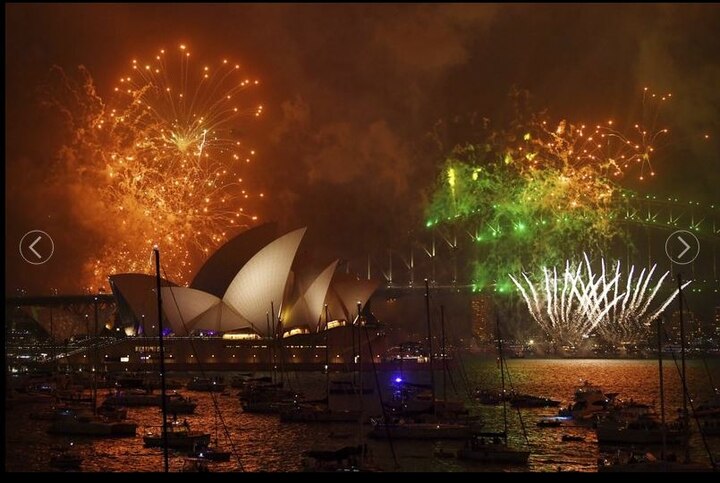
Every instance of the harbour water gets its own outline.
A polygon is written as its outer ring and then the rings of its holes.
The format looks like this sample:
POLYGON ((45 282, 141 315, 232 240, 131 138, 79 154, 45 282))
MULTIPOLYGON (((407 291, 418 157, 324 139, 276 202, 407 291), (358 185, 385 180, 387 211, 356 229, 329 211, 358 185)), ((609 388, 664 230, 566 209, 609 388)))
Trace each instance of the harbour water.
MULTIPOLYGON (((302 470, 302 452, 311 449, 331 449, 367 442, 374 466, 386 471, 597 471, 597 459, 601 454, 593 427, 570 426, 543 428, 535 426, 540 417, 556 415, 558 408, 520 409, 528 435, 531 453, 528 466, 502 467, 463 461, 446 455, 463 446, 461 441, 420 442, 393 441, 394 458, 388 441, 363 438, 371 429, 369 425, 337 424, 281 423, 277 415, 246 414, 242 411, 235 390, 228 388, 225 395, 182 390, 199 403, 194 414, 177 416, 187 420, 191 428, 216 433, 221 446, 231 449, 213 406, 217 404, 237 455, 228 462, 212 463, 211 471, 254 471, 285 472, 302 470), (583 441, 562 441, 562 435, 581 436, 583 441)), ((131 438, 97 439, 51 435, 46 432, 48 422, 29 419, 30 413, 43 409, 43 404, 17 404, 5 411, 6 471, 54 471, 48 464, 54 449, 72 442, 84 458, 81 469, 86 472, 137 472, 162 471, 162 449, 144 447, 142 437, 147 429, 161 424, 161 413, 157 407, 129 408, 127 418, 138 423, 137 437, 131 438)), ((550 359, 513 359, 508 361, 512 385, 517 391, 557 399, 565 406, 571 401, 575 388, 586 380, 603 388, 606 393, 619 393, 618 397, 654 405, 659 412, 658 365, 654 360, 550 359)), ((471 401, 460 376, 459 361, 454 360, 454 369, 446 379, 448 399, 465 399, 473 412, 481 416, 485 431, 503 430, 502 406, 484 406, 471 401)), ((720 360, 690 360, 687 366, 689 392, 697 403, 711 396, 713 389, 709 380, 720 381, 720 360)), ((462 365, 472 388, 495 389, 500 387, 497 361, 465 354, 462 365)), ((678 367, 670 360, 665 362, 666 418, 674 419, 683 402, 678 367)), ((324 397, 325 375, 317 373, 289 373, 288 379, 293 388, 303 392, 307 398, 324 397)), ((508 406, 509 439, 518 444, 525 443, 518 412, 508 406)), ((693 460, 708 463, 708 456, 694 422, 689 448, 693 460)), ((401 378, 413 382, 429 382, 427 371, 404 371, 401 378)), ((170 450, 170 471, 181 471, 184 454, 170 450)), ((395 371, 378 374, 381 385, 390 387, 400 373, 395 371)), ((716 459, 720 456, 720 438, 716 436, 707 440, 716 459)), ((435 378, 441 395, 443 377, 438 371, 435 378)), ((98 400, 102 400, 107 390, 100 390, 98 400)), ((611 453, 615 448, 602 448, 603 452, 611 453)), ((188 376, 172 374, 172 378, 188 376)))

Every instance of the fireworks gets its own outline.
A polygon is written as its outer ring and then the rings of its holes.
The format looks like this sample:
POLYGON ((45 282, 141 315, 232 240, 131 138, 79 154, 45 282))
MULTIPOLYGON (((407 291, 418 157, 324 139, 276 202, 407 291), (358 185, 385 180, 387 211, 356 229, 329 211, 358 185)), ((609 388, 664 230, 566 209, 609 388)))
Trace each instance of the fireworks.
MULTIPOLYGON (((218 66, 194 65, 190 60, 190 52, 181 44, 178 56, 167 58, 166 50, 161 50, 152 62, 144 63, 132 60, 132 73, 119 79, 119 85, 115 87, 120 106, 110 111, 110 122, 118 131, 128 126, 134 156, 146 159, 146 165, 174 169, 198 169, 211 172, 220 163, 230 165, 237 161, 249 162, 254 152, 243 148, 233 131, 238 128, 234 124, 240 116, 251 114, 258 116, 262 113, 262 105, 250 110, 241 105, 242 91, 259 82, 242 76, 240 66, 223 59, 218 66)), ((102 118, 100 128, 105 123, 102 118)))
POLYGON ((642 119, 626 132, 621 131, 612 120, 592 125, 575 124, 562 120, 555 124, 537 114, 532 115, 527 123, 515 126, 518 131, 506 135, 507 145, 504 158, 506 163, 518 163, 521 172, 537 169, 556 169, 572 179, 589 179, 596 176, 619 178, 632 170, 636 172, 639 180, 655 175, 651 160, 660 139, 668 133, 668 128, 656 128, 661 106, 672 98, 672 94, 658 95, 650 93, 645 87, 642 98, 642 119))
POLYGON ((476 162, 477 150, 463 152, 464 160, 450 160, 447 172, 453 172, 453 186, 436 191, 430 210, 435 215, 428 225, 443 221, 465 230, 474 241, 478 252, 474 278, 478 290, 494 285, 497 290, 510 284, 506 274, 518 272, 522 267, 561 263, 569 249, 601 251, 614 239, 624 237, 622 226, 619 222, 624 213, 628 198, 623 198, 619 187, 607 178, 586 175, 579 171, 554 168, 532 169, 519 173, 504 163, 480 164, 476 162))
POLYGON ((84 100, 78 103, 83 109, 68 108, 63 101, 68 95, 54 98, 72 122, 74 143, 65 147, 62 155, 81 162, 85 171, 92 174, 96 207, 110 223, 96 228, 113 231, 105 233, 101 255, 90 265, 92 285, 102 286, 109 274, 120 272, 146 272, 151 266, 148 262, 152 246, 158 244, 162 249, 169 276, 179 283, 186 282, 192 267, 194 253, 206 254, 228 237, 228 231, 245 226, 256 217, 246 212, 245 206, 252 193, 244 187, 241 171, 243 165, 250 162, 256 152, 242 139, 240 129, 244 118, 261 115, 263 106, 246 107, 245 91, 258 84, 257 80, 247 77, 238 64, 222 59, 214 64, 196 63, 184 44, 175 52, 161 51, 149 62, 133 60, 130 73, 120 78, 113 94, 113 100, 107 104, 97 95, 88 76, 82 86, 66 83, 63 91, 84 100))
MULTIPOLYGON (((478 291, 492 285, 499 291, 507 291, 511 285, 506 274, 518 272, 522 267, 561 264, 568 250, 599 252, 606 250, 612 241, 628 237, 620 222, 630 197, 617 181, 627 174, 636 171, 641 179, 655 174, 650 161, 659 139, 668 130, 643 127, 646 123, 638 123, 626 135, 610 121, 590 127, 565 121, 552 123, 540 115, 532 114, 512 123, 508 130, 490 133, 484 142, 456 147, 448 157, 427 212, 428 227, 441 223, 462 229, 477 242, 478 254, 474 278, 478 291)), ((656 118, 647 123, 654 126, 656 118)))
MULTIPOLYGON (((663 282, 669 273, 665 272, 651 288, 650 283, 657 266, 653 265, 649 270, 644 269, 635 277, 635 266, 631 267, 626 279, 623 283, 620 262, 616 262, 613 268, 607 271, 605 260, 601 260, 601 271, 599 275, 594 272, 586 254, 583 263, 573 264, 568 260, 559 277, 557 268, 550 269, 542 267, 543 276, 535 283, 523 272, 524 284, 512 275, 509 276, 522 295, 531 316, 552 342, 577 346, 594 331, 610 342, 617 344, 637 343, 653 320, 659 316, 678 294, 675 290, 663 303, 652 305, 663 282)), ((689 285, 689 280, 682 287, 689 285)))
POLYGON ((646 175, 656 176, 651 161, 651 157, 655 150, 655 146, 660 137, 668 133, 667 129, 651 131, 639 124, 635 124, 630 134, 625 134, 615 128, 612 121, 590 127, 570 124, 563 120, 554 129, 548 128, 548 121, 535 121, 529 126, 530 130, 523 137, 523 142, 514 152, 521 155, 526 168, 535 169, 553 168, 583 179, 597 175, 617 177, 621 177, 630 169, 637 167, 639 180, 644 180, 646 175))

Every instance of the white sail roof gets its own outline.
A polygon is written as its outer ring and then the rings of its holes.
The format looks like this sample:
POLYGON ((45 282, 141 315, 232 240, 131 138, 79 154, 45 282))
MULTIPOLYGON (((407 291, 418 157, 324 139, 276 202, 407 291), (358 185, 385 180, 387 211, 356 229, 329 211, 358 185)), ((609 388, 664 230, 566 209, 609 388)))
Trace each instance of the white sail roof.
MULTIPOLYGON (((136 321, 140 324, 144 322, 145 326, 142 331, 147 335, 157 335, 157 312, 156 277, 152 275, 136 273, 123 273, 109 276, 111 288, 115 296, 125 302, 136 321)), ((174 284, 162 278, 161 283, 162 287, 174 286, 174 284)))
POLYGON ((194 328, 196 318, 213 307, 221 303, 221 299, 211 294, 195 289, 180 287, 172 288, 161 288, 163 309, 171 328, 176 335, 188 335, 194 328))
POLYGON ((305 292, 295 303, 286 320, 283 320, 283 329, 286 330, 303 325, 307 325, 311 330, 315 330, 318 324, 324 308, 325 301, 331 281, 339 260, 335 260, 318 275, 305 292))
POLYGON ((271 304, 274 304, 276 314, 280 313, 286 285, 294 257, 307 228, 302 228, 291 232, 279 238, 268 245, 251 258, 237 274, 229 286, 222 300, 245 318, 259 334, 267 335, 266 313, 270 310, 271 304))
MULTIPOLYGON (((205 289, 180 287, 163 280, 162 292, 164 313, 169 327, 176 335, 185 335, 197 329, 224 331, 246 328, 251 328, 259 334, 268 336, 271 331, 267 323, 267 315, 273 303, 276 318, 282 313, 285 317, 284 322, 286 329, 306 324, 310 329, 315 329, 322 315, 325 303, 336 304, 329 299, 331 284, 337 264, 337 260, 324 269, 307 287, 299 285, 290 290, 291 285, 301 283, 291 276, 291 270, 298 248, 307 229, 302 228, 286 234, 270 243, 252 256, 235 275, 221 298, 216 295, 213 274, 219 275, 226 274, 227 270, 218 271, 222 260, 236 266, 238 260, 230 260, 230 253, 235 251, 237 257, 246 259, 248 246, 259 241, 253 239, 244 244, 232 243, 232 250, 225 250, 223 259, 218 258, 211 266, 203 268, 205 289), (287 307, 287 298, 298 297, 291 307, 287 307)), ((157 333, 157 307, 154 276, 141 274, 119 274, 111 277, 113 290, 124 299, 138 322, 145 316, 145 333, 152 336, 157 333)), ((365 296, 350 290, 351 294, 345 294, 348 290, 342 282, 339 291, 347 296, 343 298, 333 291, 333 300, 349 298, 353 300, 348 311, 343 304, 342 316, 347 316, 354 308, 354 300, 362 299, 363 304, 376 285, 365 296)), ((266 236, 269 229, 257 232, 257 238, 266 236)))
POLYGON ((357 315, 357 304, 359 301, 363 308, 367 301, 380 284, 380 280, 368 280, 358 279, 353 276, 345 274, 337 274, 333 279, 326 298, 329 308, 331 318, 343 318, 348 321, 352 321, 357 315))
POLYGON ((251 327, 250 323, 230 306, 222 301, 202 314, 195 320, 194 329, 201 329, 225 332, 245 328, 251 327))
POLYGON ((335 260, 320 274, 309 288, 303 297, 306 303, 309 314, 309 320, 316 324, 319 320, 323 310, 326 297, 329 287, 339 260, 335 260))
POLYGON ((277 224, 273 222, 260 225, 249 229, 228 240, 206 259, 191 282, 190 287, 210 293, 222 298, 233 279, 241 268, 261 249, 277 237, 277 224))
POLYGON ((188 288, 175 287, 162 289, 163 303, 163 308, 173 332, 177 335, 187 335, 194 330, 203 329, 217 331, 227 331, 249 327, 250 323, 229 306, 216 296, 199 290, 188 288))

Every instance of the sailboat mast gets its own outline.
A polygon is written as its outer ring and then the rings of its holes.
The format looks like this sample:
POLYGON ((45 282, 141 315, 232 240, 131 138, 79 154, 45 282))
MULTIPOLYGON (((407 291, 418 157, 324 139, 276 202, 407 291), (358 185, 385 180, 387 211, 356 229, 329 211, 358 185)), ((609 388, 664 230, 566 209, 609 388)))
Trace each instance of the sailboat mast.
MULTIPOLYGON (((271 301, 271 314, 272 338, 274 351, 273 352, 273 379, 276 379, 277 360, 278 354, 281 359, 280 364, 282 368, 282 358, 283 356, 278 337, 279 337, 279 322, 277 326, 276 326, 275 320, 274 301, 271 301)), ((278 379, 282 386, 283 383, 283 374, 281 369, 280 372, 278 379)))
MULTIPOLYGON (((362 359, 362 341, 361 337, 363 329, 361 318, 361 302, 357 301, 357 329, 353 328, 353 331, 357 330, 358 334, 358 376, 359 382, 358 386, 360 415, 359 424, 359 435, 361 448, 363 444, 363 430, 362 425, 364 414, 363 378, 362 359)), ((364 450, 360 455, 360 461, 362 465, 364 457, 364 450)))
POLYGON ((357 316, 358 337, 358 376, 359 380, 360 402, 360 406, 361 412, 363 409, 363 369, 362 365, 363 361, 362 356, 362 342, 361 338, 362 330, 361 312, 362 308, 360 300, 357 302, 358 318, 357 316))
POLYGON ((432 335, 431 326, 429 288, 428 279, 424 279, 426 291, 425 294, 426 310, 428 334, 429 367, 430 367, 431 384, 432 398, 433 412, 436 417, 437 414, 436 401, 435 384, 433 362, 432 335))
MULTIPOLYGON (((356 363, 357 359, 357 355, 355 341, 355 330, 354 325, 351 325, 350 332, 351 337, 352 353, 352 360, 353 368, 356 363)), ((353 390, 354 392, 357 384, 356 377, 356 371, 352 370, 352 377, 353 390)), ((349 312, 349 307, 348 310, 349 312)))
POLYGON ((52 306, 50 306, 50 331, 51 353, 51 358, 53 366, 53 373, 56 377, 57 373, 56 369, 57 367, 56 354, 56 344, 53 332, 53 313, 52 306))
POLYGON ((444 305, 440 305, 441 317, 441 332, 442 338, 441 342, 442 346, 442 358, 443 372, 442 370, 443 378, 443 403, 446 409, 447 407, 446 383, 447 361, 445 331, 444 309, 444 305))
POLYGON ((277 326, 275 323, 275 316, 274 301, 271 301, 272 318, 273 324, 275 328, 275 335, 277 339, 277 351, 279 355, 280 363, 280 375, 279 379, 282 385, 284 383, 284 379, 287 378, 288 388, 290 385, 290 381, 289 374, 285 370, 284 364, 285 358, 283 351, 283 334, 282 321, 278 312, 277 326))
POLYGON ((689 430, 689 423, 687 403, 688 396, 687 392, 686 379, 685 346, 685 336, 683 312, 682 276, 679 272, 677 276, 678 282, 678 293, 680 320, 681 357, 681 372, 683 395, 683 429, 685 433, 684 443, 685 451, 685 462, 690 462, 689 446, 687 442, 687 433, 689 430))
POLYGON ((662 319, 658 318, 657 322, 658 342, 658 352, 659 374, 659 382, 660 398, 661 414, 662 436, 662 446, 661 461, 665 461, 666 447, 667 444, 666 439, 665 409, 664 398, 664 377, 663 370, 662 347, 662 319))
POLYGON ((94 328, 95 326, 94 335, 95 338, 93 356, 93 365, 92 394, 93 414, 97 415, 97 373, 99 364, 98 349, 99 340, 98 323, 98 298, 96 295, 94 298, 94 328))
POLYGON ((266 322, 268 338, 267 344, 268 354, 268 367, 271 372, 271 380, 274 385, 275 382, 275 374, 273 366, 273 353, 271 343, 272 334, 270 322, 270 317, 269 312, 266 312, 266 322))
POLYGON ((504 364, 504 360, 502 346, 502 340, 500 330, 499 316, 496 317, 498 348, 499 359, 500 363, 501 383, 501 395, 503 406, 504 437, 507 438, 507 413, 505 391, 504 364))
POLYGON ((330 380, 329 357, 329 352, 328 325, 329 321, 328 314, 328 305, 324 303, 325 319, 325 331, 324 335, 325 349, 325 362, 326 384, 326 392, 327 404, 329 408, 329 396, 330 380))
POLYGON ((165 367, 164 342, 163 337, 162 310, 161 286, 160 267, 160 255, 157 245, 153 250, 154 252, 156 275, 157 307, 159 334, 160 367, 161 383, 161 402, 163 426, 162 428, 163 444, 164 472, 169 472, 168 438, 167 427, 167 413, 166 390, 165 367))

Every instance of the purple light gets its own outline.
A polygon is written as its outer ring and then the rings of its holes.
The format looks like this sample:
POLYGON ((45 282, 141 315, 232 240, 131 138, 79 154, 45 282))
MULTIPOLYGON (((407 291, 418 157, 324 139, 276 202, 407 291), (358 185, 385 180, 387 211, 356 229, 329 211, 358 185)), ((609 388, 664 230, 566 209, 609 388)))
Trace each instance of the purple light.
POLYGON ((402 382, 402 378, 398 377, 396 377, 395 380, 396 383, 400 383, 402 382))

